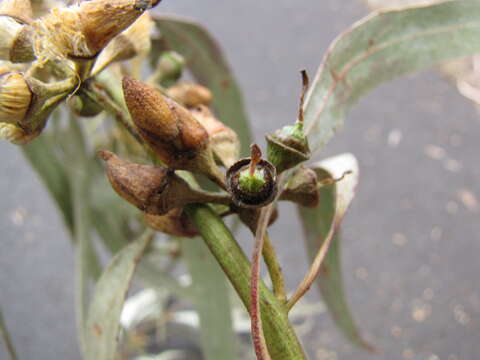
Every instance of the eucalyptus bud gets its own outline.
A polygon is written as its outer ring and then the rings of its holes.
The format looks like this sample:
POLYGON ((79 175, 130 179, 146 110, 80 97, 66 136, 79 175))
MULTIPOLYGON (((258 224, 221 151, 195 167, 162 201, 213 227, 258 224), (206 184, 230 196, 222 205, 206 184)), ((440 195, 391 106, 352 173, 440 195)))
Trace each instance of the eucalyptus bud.
POLYGON ((10 61, 16 63, 29 62, 35 59, 33 48, 33 29, 19 18, 4 14, 0 14, 0 59, 10 61))
POLYGON ((218 195, 195 190, 191 188, 186 181, 176 175, 173 170, 165 167, 135 164, 121 159, 113 153, 106 151, 101 151, 97 154, 106 161, 106 168, 107 176, 113 188, 119 195, 142 211, 149 214, 156 215, 164 215, 176 208, 183 208, 184 205, 191 203, 216 202, 225 203, 229 203, 229 199, 218 195))
POLYGON ((310 168, 300 167, 289 180, 285 189, 281 194, 280 199, 294 202, 302 206, 312 208, 318 206, 319 202, 318 180, 316 172, 310 168))
POLYGON ((239 160, 227 171, 227 184, 228 190, 232 195, 232 200, 236 206, 246 208, 257 208, 265 206, 273 201, 277 192, 277 175, 275 167, 266 160, 261 159, 261 150, 255 143, 251 147, 251 157, 239 160))
POLYGON ((209 105, 212 101, 213 96, 211 92, 208 88, 197 84, 189 83, 179 83, 167 89, 167 95, 188 108, 192 108, 201 105, 209 105))
POLYGON ((37 136, 41 133, 38 131, 34 133, 27 133, 20 127, 16 125, 8 123, 0 123, 0 139, 4 139, 18 145, 26 145, 37 136))
POLYGON ((304 121, 303 110, 304 98, 309 86, 309 82, 308 77, 305 71, 302 71, 303 88, 300 102, 298 118, 295 124, 290 126, 286 126, 272 134, 266 136, 267 144, 267 150, 268 158, 276 167, 278 172, 280 173, 297 165, 309 159, 310 157, 310 151, 307 138, 304 132, 304 121))
POLYGON ((33 95, 22 73, 8 72, 0 75, 0 122, 11 123, 15 124, 21 121, 25 118, 31 103, 33 95))
POLYGON ((154 24, 150 14, 146 12, 141 16, 128 28, 113 39, 100 54, 92 71, 92 75, 95 75, 112 63, 129 59, 139 55, 148 53, 150 51, 151 43, 151 34, 154 24))
POLYGON ((193 116, 187 109, 170 99, 164 96, 151 86, 126 76, 123 80, 123 89, 126 103, 139 134, 165 164, 170 168, 202 173, 224 188, 223 176, 215 163, 207 131, 193 116))
POLYGON ((89 1, 83 1, 78 4, 67 7, 53 8, 49 14, 34 23, 37 38, 36 49, 37 57, 41 59, 54 57, 80 59, 89 59, 94 57, 116 36, 128 27, 151 5, 150 1, 140 0, 93 0, 89 1))
POLYGON ((240 142, 238 136, 234 130, 224 124, 214 116, 210 109, 205 106, 201 105, 191 110, 191 111, 194 116, 206 130, 210 138, 210 141, 213 152, 217 160, 227 168, 231 167, 239 158, 240 150, 240 142))
POLYGON ((79 93, 71 97, 66 101, 72 111, 77 115, 83 117, 93 117, 99 115, 103 111, 103 107, 82 92, 79 93))
MULTIPOLYGON (((232 210, 237 213, 241 221, 251 230, 253 234, 255 234, 258 224, 260 217, 260 208, 250 208, 238 207, 232 206, 232 210)), ((279 213, 276 205, 272 210, 268 225, 270 226, 277 221, 279 213)))
POLYGON ((166 214, 161 216, 157 215, 145 214, 144 218, 146 225, 155 230, 172 236, 181 237, 193 237, 198 234, 196 229, 190 219, 182 209, 177 208, 171 210, 166 214))
POLYGON ((165 51, 160 57, 156 66, 154 73, 149 81, 149 82, 162 84, 164 86, 169 86, 176 82, 181 76, 185 65, 185 61, 183 57, 177 53, 173 51, 165 51))

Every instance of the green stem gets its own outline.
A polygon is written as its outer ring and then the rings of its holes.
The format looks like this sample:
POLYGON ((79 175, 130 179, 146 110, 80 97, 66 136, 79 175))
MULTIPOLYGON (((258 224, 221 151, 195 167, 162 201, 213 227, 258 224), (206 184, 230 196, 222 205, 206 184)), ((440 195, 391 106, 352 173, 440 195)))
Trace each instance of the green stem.
MULTIPOLYGON (((250 310, 250 276, 251 266, 243 251, 221 219, 208 206, 197 204, 191 204, 186 207, 187 212, 194 222, 208 247, 227 276, 247 309, 250 310)), ((261 315, 264 325, 266 341, 272 360, 306 360, 306 357, 297 337, 289 321, 285 307, 261 281, 260 286, 261 315)))
POLYGON ((276 297, 282 302, 286 302, 287 299, 286 290, 284 279, 281 268, 279 264, 278 258, 268 233, 266 233, 265 236, 262 255, 267 266, 270 277, 272 281, 273 287, 273 291, 276 297))
POLYGON ((3 338, 5 345, 7 353, 9 356, 10 360, 17 360, 18 358, 10 336, 5 323, 2 313, 0 309, 0 338, 3 338))

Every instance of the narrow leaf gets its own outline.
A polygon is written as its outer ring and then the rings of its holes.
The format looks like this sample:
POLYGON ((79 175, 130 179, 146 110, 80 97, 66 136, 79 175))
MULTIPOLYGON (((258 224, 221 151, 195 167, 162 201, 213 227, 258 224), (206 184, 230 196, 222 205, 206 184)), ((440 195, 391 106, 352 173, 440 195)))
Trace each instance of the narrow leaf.
POLYGON ((312 150, 320 149, 330 140, 336 129, 342 125, 345 113, 362 95, 382 83, 404 74, 424 69, 442 61, 461 56, 480 52, 480 2, 476 0, 463 0, 461 1, 449 1, 433 5, 377 12, 358 22, 338 37, 329 48, 318 71, 305 105, 305 122, 312 150))
POLYGON ((247 154, 251 140, 251 134, 241 92, 222 52, 215 40, 204 27, 192 21, 175 17, 160 16, 155 19, 156 24, 162 35, 167 48, 175 51, 184 57, 188 67, 197 81, 210 89, 214 95, 213 105, 220 119, 227 125, 234 129, 239 136, 242 146, 242 154, 247 154))
POLYGON ((193 239, 182 239, 182 248, 188 268, 192 278, 192 292, 194 305, 199 315, 201 332, 201 340, 204 358, 211 360, 232 360, 237 359, 237 355, 236 351, 237 347, 235 334, 232 327, 231 308, 229 292, 225 276, 206 246, 200 238, 193 239))
POLYGON ((0 310, 0 339, 4 339, 3 340, 5 346, 6 352, 8 355, 10 360, 16 360, 18 359, 12 340, 7 328, 1 309, 0 310))
MULTIPOLYGON (((343 176, 345 171, 354 171, 338 183, 324 186, 320 189, 320 195, 321 201, 318 208, 312 209, 299 207, 300 216, 305 234, 306 246, 309 258, 313 261, 319 248, 323 245, 332 225, 336 208, 336 196, 346 196, 345 202, 349 202, 353 197, 353 191, 358 180, 358 165, 355 158, 349 154, 344 154, 318 163, 313 167, 319 177, 319 181, 343 176)), ((333 237, 332 242, 320 270, 316 283, 333 319, 339 328, 352 343, 367 349, 371 349, 370 345, 363 340, 357 326, 349 309, 343 285, 340 260, 340 236, 337 232, 333 237)))
POLYGON ((139 239, 126 247, 117 254, 112 260, 100 278, 95 288, 93 299, 89 309, 86 330, 86 354, 85 358, 88 360, 113 360, 115 356, 120 328, 120 314, 134 273, 137 265, 152 238, 152 233, 148 232, 139 239))

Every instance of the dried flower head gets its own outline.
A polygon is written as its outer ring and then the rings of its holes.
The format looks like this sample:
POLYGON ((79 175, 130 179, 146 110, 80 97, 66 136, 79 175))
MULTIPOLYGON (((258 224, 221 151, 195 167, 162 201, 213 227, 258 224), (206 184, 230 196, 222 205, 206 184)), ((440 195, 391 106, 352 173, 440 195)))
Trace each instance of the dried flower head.
POLYGON ((74 58, 91 58, 95 56, 116 36, 133 23, 151 5, 149 1, 139 0, 91 0, 67 7, 53 8, 49 14, 34 22, 36 33, 35 51, 38 58, 41 59, 54 57, 63 58, 69 57, 74 58))

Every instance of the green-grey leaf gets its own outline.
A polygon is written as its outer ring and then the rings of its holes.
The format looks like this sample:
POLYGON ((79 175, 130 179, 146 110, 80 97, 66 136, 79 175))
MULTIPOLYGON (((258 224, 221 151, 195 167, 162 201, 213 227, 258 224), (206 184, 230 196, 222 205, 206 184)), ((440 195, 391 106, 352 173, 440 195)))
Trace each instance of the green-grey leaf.
POLYGON ((214 98, 213 105, 220 119, 227 125, 234 129, 238 135, 242 144, 242 155, 248 154, 251 135, 249 124, 245 111, 241 92, 220 48, 214 39, 204 27, 192 21, 175 17, 160 16, 155 19, 156 24, 162 35, 167 48, 175 51, 184 57, 187 65, 198 82, 206 86, 213 92, 214 98))
MULTIPOLYGON (((328 252, 322 264, 321 272, 317 278, 316 283, 331 315, 339 328, 352 343, 367 349, 371 349, 370 345, 364 341, 349 309, 343 285, 340 258, 340 236, 337 232, 333 239, 328 252)), ((320 190, 320 195, 321 201, 318 207, 314 209, 299 207, 300 216, 305 235, 306 245, 308 255, 311 261, 313 261, 318 250, 323 243, 332 225, 333 219, 335 213, 336 185, 325 185, 320 190)), ((319 180, 335 177, 335 175, 326 170, 320 162, 314 169, 317 173, 319 180)), ((346 160, 344 168, 340 172, 350 170, 358 171, 355 159, 349 155, 342 155, 346 160), (351 162, 351 166, 347 165, 351 162)))
POLYGON ((345 113, 361 96, 378 85, 400 75, 420 70, 442 61, 457 57, 478 53, 480 48, 480 2, 476 0, 463 0, 461 1, 449 1, 434 5, 391 10, 375 13, 358 22, 338 37, 329 48, 313 82, 305 107, 305 122, 312 150, 319 150, 331 139, 336 129, 342 125, 345 113))
POLYGON ((182 248, 192 280, 192 293, 194 297, 193 302, 200 318, 201 340, 204 358, 211 360, 233 360, 237 358, 236 347, 236 340, 232 325, 230 298, 225 276, 206 246, 201 239, 196 238, 194 239, 182 239, 182 248))
POLYGON ((23 153, 26 158, 42 180, 61 212, 63 216, 65 223, 70 231, 73 232, 73 212, 71 200, 71 191, 69 182, 64 165, 55 150, 55 144, 54 137, 49 134, 43 134, 28 145, 22 147, 23 153))
POLYGON ((6 352, 8 355, 10 360, 17 360, 17 355, 10 335, 7 328, 1 309, 0 310, 0 337, 3 341, 5 346, 6 352))
POLYGON ((100 278, 95 288, 93 299, 89 308, 86 331, 86 352, 85 356, 86 360, 113 360, 115 356, 120 326, 120 317, 125 298, 127 294, 132 278, 138 263, 150 242, 152 238, 152 232, 147 231, 142 237, 129 245, 119 252, 112 260, 100 278))

